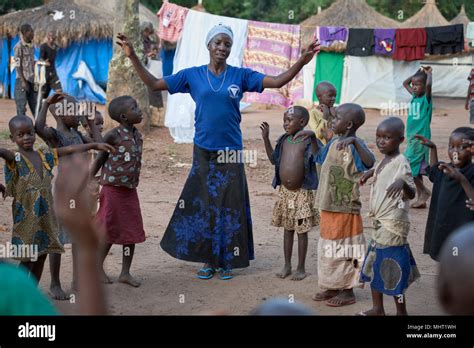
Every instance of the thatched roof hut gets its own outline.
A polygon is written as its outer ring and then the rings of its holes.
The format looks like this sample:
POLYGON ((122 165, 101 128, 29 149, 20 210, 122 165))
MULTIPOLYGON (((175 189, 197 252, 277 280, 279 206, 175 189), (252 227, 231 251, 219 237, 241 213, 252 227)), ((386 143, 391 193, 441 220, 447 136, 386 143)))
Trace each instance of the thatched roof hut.
POLYGON ((43 43, 49 31, 54 31, 57 36, 57 44, 63 48, 69 46, 70 42, 75 41, 79 42, 91 39, 100 39, 111 38, 113 34, 113 29, 112 20, 105 14, 88 7, 73 2, 57 0, 39 7, 13 12, 0 17, 0 37, 15 36, 19 34, 19 27, 23 24, 28 23, 32 25, 35 31, 34 43, 39 44, 43 43))
POLYGON ((450 24, 463 24, 464 28, 464 31, 466 31, 467 27, 470 22, 470 20, 466 14, 465 10, 464 5, 462 5, 460 10, 459 14, 450 21, 450 24))
MULTIPOLYGON (((34 43, 38 45, 44 42, 48 32, 52 30, 56 33, 57 37, 56 43, 63 48, 67 47, 72 41, 81 42, 93 39, 111 39, 113 35, 113 26, 114 18, 112 14, 115 7, 115 0, 76 0, 72 1, 54 0, 44 5, 34 8, 13 12, 0 17, 0 37, 14 36, 18 35, 20 26, 25 23, 31 24, 35 31, 34 43)), ((139 10, 140 21, 150 21, 156 27, 158 23, 157 16, 151 11, 141 4, 139 10)))
POLYGON ((413 28, 428 27, 449 25, 449 23, 441 13, 437 7, 435 0, 426 0, 425 5, 414 15, 403 22, 401 26, 407 28, 413 28))
POLYGON ((304 47, 311 42, 316 26, 345 26, 349 28, 395 28, 399 27, 399 22, 384 16, 367 4, 365 0, 337 0, 330 6, 319 14, 309 17, 301 23, 302 37, 302 43, 304 47))

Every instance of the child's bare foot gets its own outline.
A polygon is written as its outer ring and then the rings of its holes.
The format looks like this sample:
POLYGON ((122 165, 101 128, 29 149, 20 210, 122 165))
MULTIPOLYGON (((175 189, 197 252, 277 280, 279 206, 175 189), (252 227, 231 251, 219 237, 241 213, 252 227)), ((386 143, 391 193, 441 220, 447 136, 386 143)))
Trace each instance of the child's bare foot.
POLYGON ((339 294, 340 290, 325 290, 325 291, 317 293, 311 297, 315 301, 325 301, 330 299, 334 297, 339 294))
POLYGON ((373 308, 372 309, 362 312, 357 313, 356 316, 385 316, 385 313, 383 309, 379 309, 373 308))
POLYGON ((414 202, 411 206, 412 208, 421 209, 426 208, 428 199, 431 195, 431 192, 427 189, 426 189, 422 191, 421 192, 418 197, 416 202, 414 202))
POLYGON ((130 285, 134 287, 139 287, 141 284, 142 283, 138 281, 129 274, 123 274, 119 276, 119 282, 124 283, 130 285))
POLYGON ((347 289, 342 291, 337 295, 330 299, 326 302, 327 305, 333 307, 340 307, 353 304, 356 302, 355 296, 352 289, 347 290, 347 289))
POLYGON ((52 298, 56 300, 68 300, 70 296, 65 293, 61 287, 60 283, 55 285, 51 285, 49 290, 49 294, 51 297, 52 298))
POLYGON ((101 282, 105 284, 112 284, 113 282, 107 275, 103 269, 100 273, 101 282))
POLYGON ((276 273, 276 276, 282 279, 286 278, 287 276, 291 274, 291 265, 285 265, 280 272, 276 273))
POLYGON ((301 270, 297 269, 295 273, 293 275, 291 279, 295 281, 299 281, 304 279, 305 277, 306 279, 307 274, 306 274, 304 269, 301 270))

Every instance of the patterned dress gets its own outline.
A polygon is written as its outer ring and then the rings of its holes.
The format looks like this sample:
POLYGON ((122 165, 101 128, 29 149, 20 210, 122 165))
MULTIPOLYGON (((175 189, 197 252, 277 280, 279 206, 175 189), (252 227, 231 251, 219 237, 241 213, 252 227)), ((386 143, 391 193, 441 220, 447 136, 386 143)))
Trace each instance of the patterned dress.
MULTIPOLYGON (((57 150, 48 148, 45 146, 36 149, 41 158, 43 169, 43 173, 42 177, 38 174, 33 165, 26 157, 17 152, 15 155, 15 161, 6 164, 4 170, 7 195, 14 198, 12 206, 13 218, 13 223, 12 244, 18 246, 20 245, 37 246, 38 256, 51 253, 60 253, 64 252, 63 247, 59 240, 58 231, 58 226, 54 212, 52 190, 53 169, 58 163, 57 150)), ((26 258, 19 258, 26 261, 26 258)))

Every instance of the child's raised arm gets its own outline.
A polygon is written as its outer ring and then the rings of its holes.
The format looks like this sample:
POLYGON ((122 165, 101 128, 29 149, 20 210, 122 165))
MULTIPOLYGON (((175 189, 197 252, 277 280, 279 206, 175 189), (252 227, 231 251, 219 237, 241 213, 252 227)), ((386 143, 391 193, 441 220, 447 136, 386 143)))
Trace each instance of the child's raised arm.
POLYGON ((106 143, 87 143, 89 144, 73 145, 62 147, 57 149, 58 155, 58 157, 65 156, 77 153, 84 152, 94 149, 100 151, 104 151, 113 152, 115 151, 114 147, 106 143))
POLYGON ((434 143, 430 140, 418 134, 417 133, 414 137, 420 140, 421 144, 430 148, 430 161, 429 165, 432 166, 436 165, 438 162, 438 157, 436 144, 434 143))
POLYGON ((361 144, 356 137, 351 136, 344 139, 338 142, 337 146, 337 150, 340 150, 345 149, 351 144, 352 144, 359 155, 361 160, 363 163, 367 168, 371 168, 374 164, 375 162, 375 158, 373 154, 369 151, 369 149, 364 146, 361 145, 361 144))
POLYGON ((445 175, 447 175, 460 183, 463 188, 463 189, 470 200, 474 200, 474 187, 472 187, 470 183, 464 175, 457 169, 445 163, 441 163, 438 167, 441 171, 442 170, 445 175))
MULTIPOLYGON (((109 153, 104 151, 99 153, 96 159, 93 163, 91 167, 90 174, 91 177, 94 177, 102 166, 103 166, 107 159, 108 159, 109 153)), ((111 129, 104 137, 104 142, 108 144, 113 147, 115 145, 119 143, 119 140, 117 134, 112 130, 111 129)))
POLYGON ((413 76, 409 76, 403 83, 403 85, 410 95, 414 94, 413 93, 413 88, 411 86, 411 80, 413 76))
POLYGON ((273 160, 273 154, 274 150, 271 144, 271 142, 269 138, 269 125, 267 122, 263 122, 260 126, 260 128, 262 132, 262 137, 264 141, 266 153, 268 158, 272 165, 274 165, 275 164, 273 160))
POLYGON ((422 67, 427 76, 426 82, 425 93, 428 100, 432 99, 431 98, 432 88, 432 68, 429 66, 425 66, 427 67, 422 67))
POLYGON ((306 139, 311 139, 312 151, 313 155, 317 153, 320 149, 319 150, 319 145, 314 132, 310 130, 301 130, 295 134, 294 139, 295 141, 301 138, 303 142, 304 141, 308 140, 306 139))
POLYGON ((116 42, 122 49, 125 55, 129 58, 142 81, 150 88, 154 91, 164 90, 168 90, 168 87, 164 79, 158 79, 151 74, 144 66, 136 54, 132 45, 128 41, 127 37, 120 33, 117 36, 118 41, 116 42))
POLYGON ((0 158, 3 158, 6 162, 10 162, 10 163, 14 161, 15 159, 15 154, 12 152, 6 149, 2 148, 0 148, 0 158))
POLYGON ((46 118, 49 105, 55 104, 59 102, 64 99, 64 94, 58 93, 49 97, 43 102, 39 113, 35 121, 35 131, 41 138, 47 142, 55 144, 56 142, 56 138, 55 133, 52 128, 46 126, 46 118))

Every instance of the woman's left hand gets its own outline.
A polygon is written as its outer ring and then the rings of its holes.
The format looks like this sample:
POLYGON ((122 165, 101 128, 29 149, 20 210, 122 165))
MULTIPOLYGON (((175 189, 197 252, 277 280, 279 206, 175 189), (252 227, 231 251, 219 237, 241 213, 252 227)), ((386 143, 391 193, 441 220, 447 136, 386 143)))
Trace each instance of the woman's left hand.
POLYGON ((309 63, 311 61, 315 54, 317 54, 320 50, 320 46, 319 41, 320 40, 316 39, 302 52, 301 58, 300 58, 305 65, 309 63))

